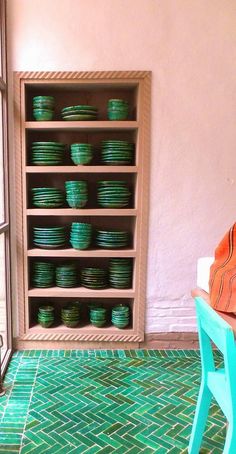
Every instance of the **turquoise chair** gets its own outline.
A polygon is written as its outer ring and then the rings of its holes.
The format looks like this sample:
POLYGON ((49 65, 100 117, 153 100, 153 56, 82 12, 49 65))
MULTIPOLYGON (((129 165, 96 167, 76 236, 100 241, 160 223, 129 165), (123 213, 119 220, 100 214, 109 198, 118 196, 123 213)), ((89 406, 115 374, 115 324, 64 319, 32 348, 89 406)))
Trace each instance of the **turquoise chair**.
POLYGON ((192 293, 195 299, 197 319, 202 371, 201 382, 194 419, 188 450, 188 454, 198 454, 199 452, 212 397, 213 395, 228 421, 228 426, 223 454, 236 454, 236 346, 234 334, 236 330, 236 316, 216 312, 209 304, 209 298, 207 293, 201 290, 197 290, 192 293), (224 360, 224 368, 216 369, 214 361, 213 354, 212 341, 221 352, 224 360))

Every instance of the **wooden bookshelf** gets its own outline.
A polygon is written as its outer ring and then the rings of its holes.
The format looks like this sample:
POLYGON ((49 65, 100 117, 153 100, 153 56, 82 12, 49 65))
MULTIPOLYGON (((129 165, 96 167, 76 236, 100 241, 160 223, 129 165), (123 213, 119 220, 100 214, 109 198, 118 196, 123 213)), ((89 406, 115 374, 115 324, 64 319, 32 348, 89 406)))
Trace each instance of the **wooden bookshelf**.
POLYGON ((35 342, 40 342, 40 348, 66 348, 66 341, 71 348, 78 348, 78 341, 86 348, 95 341, 98 349, 100 344, 114 347, 115 343, 119 342, 119 349, 129 344, 136 347, 144 338, 144 331, 146 288, 146 266, 148 227, 149 146, 150 110, 150 72, 142 71, 123 72, 57 73, 44 72, 40 73, 23 72, 15 73, 16 172, 17 248, 19 336, 17 341, 21 348, 35 348, 35 342), (93 290, 82 287, 68 288, 53 287, 47 288, 32 288, 30 275, 33 262, 38 259, 53 261, 78 261, 79 267, 88 266, 93 263, 106 265, 111 257, 115 258, 130 257, 133 262, 133 287, 128 289, 107 288, 103 290, 93 290), (29 195, 31 187, 52 186, 63 188, 66 180, 80 178, 80 174, 94 188, 99 179, 119 179, 126 180, 132 188, 133 195, 132 202, 128 208, 108 209, 97 207, 93 188, 91 199, 86 207, 81 209, 73 209, 68 207, 51 209, 34 208, 31 204, 29 195), (96 147, 104 139, 126 140, 135 143, 135 160, 133 165, 110 166, 102 164, 99 160, 91 165, 83 166, 76 166, 67 158, 63 165, 51 166, 33 166, 30 160, 30 146, 33 141, 60 141, 68 145, 79 141, 92 143, 96 147), (79 220, 90 223, 101 228, 126 228, 130 233, 133 243, 126 249, 104 249, 93 246, 86 250, 76 250, 70 246, 60 249, 42 249, 33 246, 32 235, 32 226, 67 225, 79 220), (43 303, 54 303, 59 314, 62 306, 67 301, 81 300, 84 315, 79 326, 75 328, 68 328, 58 323, 49 328, 43 328, 38 324, 36 315, 38 306, 43 303), (103 328, 96 328, 89 323, 87 315, 87 303, 95 301, 99 301, 110 310, 113 305, 122 302, 129 305, 132 314, 129 327, 120 330, 108 322, 103 328), (62 121, 59 113, 63 107, 77 104, 89 104, 98 106, 99 118, 95 121, 62 121), (34 121, 32 114, 32 100, 35 95, 53 94, 56 101, 55 119, 51 121, 34 121), (123 98, 128 100, 130 107, 130 118, 125 121, 107 121, 106 108, 108 98, 123 98))

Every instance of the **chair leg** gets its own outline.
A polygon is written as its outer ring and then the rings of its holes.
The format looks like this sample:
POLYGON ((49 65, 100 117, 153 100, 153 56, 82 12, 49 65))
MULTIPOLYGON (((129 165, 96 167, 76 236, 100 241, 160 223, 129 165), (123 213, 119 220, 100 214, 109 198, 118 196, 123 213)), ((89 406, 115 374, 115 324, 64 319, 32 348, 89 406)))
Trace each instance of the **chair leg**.
POLYGON ((188 450, 188 454, 198 454, 199 452, 205 427, 211 401, 212 395, 207 386, 202 382, 199 392, 196 409, 192 429, 188 450))
POLYGON ((236 433, 234 429, 232 428, 236 426, 234 424, 233 426, 230 422, 227 429, 225 445, 224 446, 223 454, 235 454, 236 450, 236 433))

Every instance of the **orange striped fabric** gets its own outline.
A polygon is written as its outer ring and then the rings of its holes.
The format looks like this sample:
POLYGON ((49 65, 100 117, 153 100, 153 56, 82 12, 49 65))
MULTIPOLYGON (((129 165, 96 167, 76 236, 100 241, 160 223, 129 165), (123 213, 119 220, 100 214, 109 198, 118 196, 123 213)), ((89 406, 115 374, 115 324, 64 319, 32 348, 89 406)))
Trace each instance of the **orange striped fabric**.
POLYGON ((221 241, 215 251, 215 259, 210 269, 209 289, 211 306, 218 311, 227 312, 236 312, 236 222, 230 229, 221 241))

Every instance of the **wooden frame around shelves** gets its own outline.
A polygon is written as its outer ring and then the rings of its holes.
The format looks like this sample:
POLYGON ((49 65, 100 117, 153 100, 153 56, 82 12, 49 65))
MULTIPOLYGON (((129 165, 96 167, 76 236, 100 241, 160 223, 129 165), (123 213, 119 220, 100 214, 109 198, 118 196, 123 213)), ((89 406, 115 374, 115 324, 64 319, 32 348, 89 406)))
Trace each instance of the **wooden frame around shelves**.
MULTIPOLYGON (((108 347, 119 341, 119 349, 128 342, 135 346, 144 339, 145 301, 146 297, 146 266, 148 227, 148 195, 150 128, 150 99, 151 73, 147 71, 110 71, 106 72, 15 72, 15 132, 16 172, 17 247, 18 289, 19 338, 18 342, 21 348, 30 348, 31 341, 47 341, 46 348, 60 348, 67 341, 72 346, 71 341, 75 342, 74 347, 78 346, 78 341, 82 341, 84 348, 92 341, 102 342, 106 341, 108 347), (138 180, 135 208, 114 210, 99 209, 75 210, 71 209, 45 210, 27 208, 26 201, 26 175, 38 173, 76 173, 114 173, 135 174, 138 180), (29 121, 25 116, 25 90, 30 86, 42 85, 66 88, 68 84, 81 87, 84 83, 88 87, 94 86, 125 87, 136 87, 138 91, 137 104, 137 120, 125 121, 112 121, 102 120, 94 122, 67 122, 59 121, 41 122, 29 121), (138 160, 134 166, 123 167, 119 166, 90 166, 86 167, 78 166, 70 166, 36 167, 26 164, 25 154, 26 148, 25 134, 33 131, 87 131, 91 132, 110 131, 132 131, 137 134, 137 140, 138 160), (27 249, 27 219, 36 216, 48 216, 50 210, 50 215, 81 216, 128 216, 136 218, 134 249, 118 250, 99 250, 77 251, 73 249, 53 250, 27 249), (28 281, 27 262, 29 257, 117 257, 135 257, 135 283, 133 289, 118 291, 111 289, 89 293, 81 289, 58 289, 28 289, 28 281), (88 326, 76 329, 71 329, 60 327, 46 330, 36 326, 30 327, 28 317, 28 298, 41 297, 61 296, 64 295, 89 297, 96 294, 96 297, 134 298, 135 312, 132 328, 119 330, 114 327, 102 328, 95 328, 88 326)), ((42 342, 39 348, 43 347, 42 342)))

